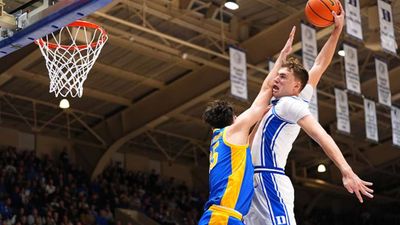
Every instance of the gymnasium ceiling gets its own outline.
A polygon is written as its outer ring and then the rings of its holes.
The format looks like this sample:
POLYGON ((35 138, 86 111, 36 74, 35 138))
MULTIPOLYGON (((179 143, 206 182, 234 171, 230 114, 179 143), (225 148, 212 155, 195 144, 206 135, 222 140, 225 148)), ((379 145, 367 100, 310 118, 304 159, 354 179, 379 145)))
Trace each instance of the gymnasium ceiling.
MULTIPOLYGON (((71 108, 65 111, 58 108, 59 99, 48 93, 49 80, 42 56, 38 48, 33 44, 20 51, 1 59, 0 92, 0 106, 1 126, 18 128, 23 131, 68 138, 78 146, 100 149, 102 160, 107 161, 113 152, 136 152, 142 154, 157 154, 172 162, 176 160, 203 165, 207 165, 210 128, 202 123, 201 114, 207 101, 221 97, 233 101, 239 113, 249 106, 250 102, 238 101, 229 95, 229 66, 227 46, 234 45, 246 50, 248 63, 252 65, 248 70, 248 85, 250 100, 254 99, 266 72, 267 59, 273 59, 283 45, 292 26, 299 26, 304 17, 305 0, 240 0, 240 10, 231 11, 221 7, 223 1, 193 0, 114 0, 110 5, 84 19, 97 23, 107 30, 110 38, 84 85, 84 94, 82 98, 70 99, 71 108)), ((398 172, 400 168, 400 149, 392 147, 390 109, 377 105, 380 144, 365 141, 363 102, 361 97, 349 95, 352 135, 339 134, 336 130, 334 87, 345 88, 343 59, 336 54, 331 65, 318 86, 318 94, 320 122, 339 144, 345 156, 361 175, 386 184, 377 187, 383 195, 399 197, 400 193, 398 172)), ((389 62, 390 78, 393 105, 400 105, 400 58, 371 49, 344 34, 341 39, 357 46, 363 95, 377 101, 374 55, 384 57, 389 62)), ((315 170, 317 164, 323 162, 329 163, 319 147, 302 133, 295 145, 288 163, 288 172, 296 171, 297 176, 317 177, 315 170)), ((361 5, 364 35, 372 47, 380 44, 373 40, 377 33, 368 22, 368 8, 376 5, 376 0, 362 0, 361 5)), ((400 0, 392 1, 397 42, 400 46, 400 0)), ((331 28, 317 29, 319 50, 330 34, 331 28)), ((299 28, 294 43, 295 56, 301 57, 300 29, 299 28)), ((5 0, 7 12, 29 1, 17 1, 5 0)), ((334 183, 341 182, 333 175, 323 178, 334 183)))

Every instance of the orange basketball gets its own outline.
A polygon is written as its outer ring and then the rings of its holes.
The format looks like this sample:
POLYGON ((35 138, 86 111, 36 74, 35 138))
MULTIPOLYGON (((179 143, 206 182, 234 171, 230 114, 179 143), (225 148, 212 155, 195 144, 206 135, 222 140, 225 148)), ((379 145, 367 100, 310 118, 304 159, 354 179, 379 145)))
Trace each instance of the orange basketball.
POLYGON ((308 0, 307 4, 305 8, 305 14, 306 16, 308 21, 312 24, 318 27, 326 27, 333 24, 334 22, 334 18, 332 14, 332 11, 334 11, 338 14, 340 14, 340 8, 339 3, 335 0, 308 0))

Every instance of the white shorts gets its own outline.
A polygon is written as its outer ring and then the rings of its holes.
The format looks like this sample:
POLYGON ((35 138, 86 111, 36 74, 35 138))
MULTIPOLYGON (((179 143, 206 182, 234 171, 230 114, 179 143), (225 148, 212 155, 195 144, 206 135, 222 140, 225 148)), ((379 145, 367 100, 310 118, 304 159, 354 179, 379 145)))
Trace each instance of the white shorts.
POLYGON ((275 172, 255 172, 254 177, 254 194, 249 212, 244 218, 244 223, 247 225, 296 225, 294 213, 294 188, 289 178, 282 172, 279 173, 275 172))

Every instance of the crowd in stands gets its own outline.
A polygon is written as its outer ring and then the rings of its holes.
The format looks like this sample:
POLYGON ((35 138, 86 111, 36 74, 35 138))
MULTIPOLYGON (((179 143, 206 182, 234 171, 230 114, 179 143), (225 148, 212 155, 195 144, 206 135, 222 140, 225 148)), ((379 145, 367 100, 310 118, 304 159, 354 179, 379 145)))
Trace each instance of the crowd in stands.
MULTIPOLYGON (((92 182, 88 174, 78 167, 71 165, 67 152, 63 151, 57 160, 46 156, 39 159, 33 151, 18 151, 10 147, 0 151, 0 225, 129 225, 115 219, 115 208, 133 209, 143 213, 162 225, 195 225, 203 212, 203 206, 207 198, 207 191, 199 192, 191 190, 183 183, 177 182, 173 178, 163 179, 154 171, 149 173, 128 171, 124 170, 117 164, 111 165, 92 182)), ((374 225, 385 224, 380 217, 372 216, 366 212, 358 215, 338 216, 328 210, 322 211, 318 209, 309 216, 305 218, 302 213, 296 214, 299 225, 374 225)), ((400 224, 400 217, 393 217, 385 220, 393 222, 390 224, 400 224)))
POLYGON ((47 156, 40 159, 36 157, 34 151, 17 151, 12 147, 0 151, 0 225, 90 225, 94 224, 103 225, 122 224, 114 219, 114 209, 119 208, 135 209, 144 213, 161 224, 172 224, 195 225, 199 219, 206 196, 190 191, 185 184, 177 185, 173 178, 163 180, 153 171, 149 173, 125 171, 117 165, 113 165, 108 168, 92 182, 87 174, 81 169, 70 164, 68 154, 64 151, 56 161, 47 156))
POLYGON ((103 174, 98 177, 92 185, 96 189, 103 189, 103 194, 99 198, 110 198, 111 209, 117 208, 129 208, 144 212, 147 215, 161 224, 170 225, 178 224, 191 225, 196 225, 201 215, 203 206, 207 196, 194 191, 190 191, 184 183, 177 185, 173 178, 167 179, 161 179, 158 174, 153 171, 149 174, 138 172, 127 171, 115 165, 106 169, 103 174))
POLYGON ((68 161, 68 156, 65 151, 60 157, 60 162, 55 162, 47 156, 42 159, 37 158, 34 151, 28 151, 16 152, 14 148, 9 148, 0 152, 0 210, 1 224, 30 225, 69 225, 96 224, 107 224, 103 222, 111 219, 112 215, 111 210, 105 205, 101 205, 96 202, 88 184, 89 177, 81 169, 71 167, 68 161))

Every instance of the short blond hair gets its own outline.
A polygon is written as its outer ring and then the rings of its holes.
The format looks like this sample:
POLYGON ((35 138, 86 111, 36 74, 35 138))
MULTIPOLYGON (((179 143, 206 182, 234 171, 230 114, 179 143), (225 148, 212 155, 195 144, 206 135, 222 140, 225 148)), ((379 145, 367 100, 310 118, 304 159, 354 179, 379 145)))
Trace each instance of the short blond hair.
POLYGON ((307 71, 297 58, 291 57, 290 56, 282 66, 282 68, 287 68, 291 71, 293 71, 295 78, 299 80, 301 82, 301 86, 300 90, 302 90, 304 88, 308 81, 309 77, 308 71, 307 71))

